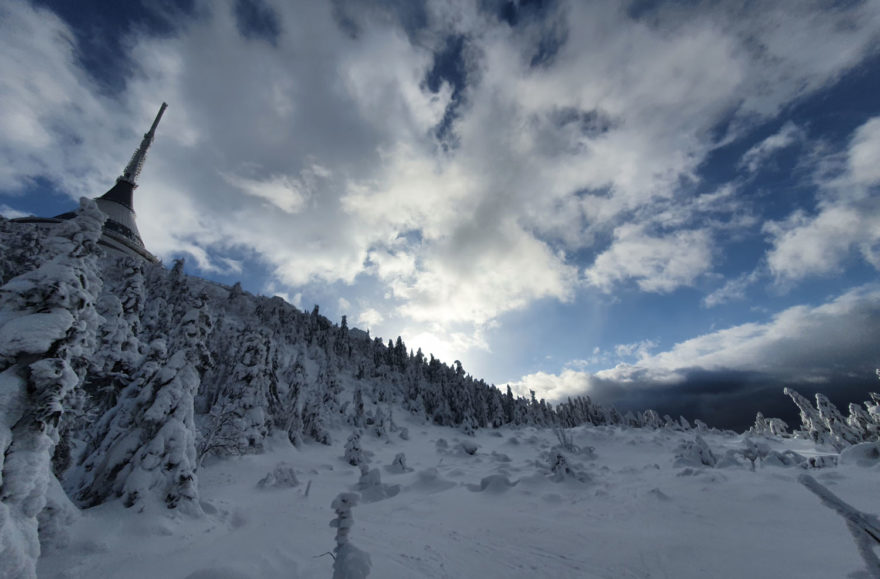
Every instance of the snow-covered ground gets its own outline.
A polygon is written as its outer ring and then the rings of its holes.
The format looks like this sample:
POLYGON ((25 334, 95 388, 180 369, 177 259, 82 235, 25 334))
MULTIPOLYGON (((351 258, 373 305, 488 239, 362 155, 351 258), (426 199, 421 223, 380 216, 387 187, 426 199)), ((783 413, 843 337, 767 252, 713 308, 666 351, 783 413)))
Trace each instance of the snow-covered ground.
MULTIPOLYGON (((370 554, 374 578, 652 578, 761 577, 838 578, 866 569, 844 520, 796 480, 805 469, 759 463, 753 472, 744 458, 720 468, 675 465, 682 442, 695 440, 695 432, 584 426, 570 431, 580 452, 565 452, 570 471, 550 470, 558 441, 554 431, 533 428, 481 430, 472 438, 456 430, 407 420, 409 441, 396 432, 381 440, 366 432, 361 439, 363 449, 372 453, 368 467, 380 470, 382 488, 357 489, 361 471, 342 460, 348 431, 336 430, 332 447, 309 442, 298 449, 280 438, 263 454, 208 461, 198 473, 204 518, 131 513, 115 501, 83 512, 71 529, 69 546, 44 553, 38 568, 40 578, 174 578, 189 579, 328 578, 332 574, 334 539, 332 500, 342 491, 361 491, 363 498, 355 509, 351 543, 370 554), (293 466, 299 482, 295 487, 261 488, 257 483, 282 462, 293 466), (397 453, 405 453, 408 472, 390 467, 397 453)), ((854 507, 870 513, 880 512, 880 462, 867 466, 848 464, 808 470, 812 476, 854 507)), ((728 449, 743 450, 746 438, 709 432, 702 436, 720 462, 728 449)), ((807 457, 823 455, 809 441, 757 439, 777 451, 792 450, 807 457)))

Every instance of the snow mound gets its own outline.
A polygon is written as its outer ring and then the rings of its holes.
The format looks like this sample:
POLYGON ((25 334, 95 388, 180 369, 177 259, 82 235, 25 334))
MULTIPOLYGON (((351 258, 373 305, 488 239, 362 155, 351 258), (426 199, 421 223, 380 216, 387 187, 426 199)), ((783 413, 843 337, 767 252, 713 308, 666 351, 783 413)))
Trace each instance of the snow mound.
POLYGON ((293 488, 300 484, 296 476, 293 466, 285 462, 279 462, 276 466, 274 470, 270 472, 257 483, 257 487, 265 489, 270 488, 293 488))
POLYGON ((842 466, 856 466, 865 468, 880 467, 880 442, 864 442, 847 448, 842 451, 838 460, 838 464, 842 466))
POLYGON ((674 466, 679 467, 715 467, 718 461, 716 457, 706 442, 700 435, 696 435, 694 440, 686 440, 682 442, 675 457, 674 466))
POLYGON ((185 579, 253 579, 250 575, 245 574, 229 568, 208 568, 204 569, 198 570, 186 576, 185 579))
POLYGON ((413 469, 407 466, 405 453, 397 453, 391 465, 386 465, 385 468, 386 472, 396 474, 400 474, 413 471, 413 469))
POLYGON ((456 486, 455 482, 442 478, 436 468, 430 468, 417 472, 417 480, 408 488, 425 493, 436 493, 444 491, 456 486))
POLYGON ((764 460, 765 465, 781 467, 788 467, 799 466, 807 460, 805 457, 791 450, 787 450, 783 452, 771 451, 764 460))
POLYGON ((355 486, 355 490, 360 492, 363 503, 370 503, 394 497, 400 492, 400 485, 388 485, 381 482, 380 472, 378 468, 368 469, 365 465, 361 467, 362 473, 358 483, 355 486))
POLYGON ((518 484, 518 481, 511 482, 509 478, 502 474, 494 474, 483 478, 479 485, 468 484, 467 488, 473 492, 486 492, 492 494, 500 494, 505 492, 518 484))

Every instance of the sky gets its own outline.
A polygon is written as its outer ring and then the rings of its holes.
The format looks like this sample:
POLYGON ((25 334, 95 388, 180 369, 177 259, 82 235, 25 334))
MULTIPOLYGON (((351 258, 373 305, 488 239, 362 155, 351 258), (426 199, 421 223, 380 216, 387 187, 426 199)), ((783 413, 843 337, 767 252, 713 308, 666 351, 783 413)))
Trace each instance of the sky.
POLYGON ((582 393, 624 409, 646 407, 739 426, 761 408, 769 415, 794 416, 781 388, 826 392, 837 403, 860 401, 877 386, 880 346, 880 3, 869 1, 728 2, 596 1, 241 0, 128 2, 3 0, 0 11, 0 214, 54 215, 69 210, 80 196, 99 196, 114 183, 164 100, 168 105, 134 195, 139 227, 146 246, 166 263, 184 256, 188 272, 313 309, 389 340, 401 335, 406 344, 449 363, 458 360, 476 377, 551 401, 582 393))

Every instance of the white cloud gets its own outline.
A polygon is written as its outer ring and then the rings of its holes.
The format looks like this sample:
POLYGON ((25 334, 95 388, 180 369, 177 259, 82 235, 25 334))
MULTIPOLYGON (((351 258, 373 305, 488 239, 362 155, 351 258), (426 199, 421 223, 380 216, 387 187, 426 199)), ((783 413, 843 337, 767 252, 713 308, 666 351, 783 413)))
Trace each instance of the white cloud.
POLYGON ((880 151, 880 118, 873 118, 856 130, 846 153, 848 163, 843 174, 823 178, 818 210, 813 216, 799 209, 782 221, 766 223, 763 230, 771 236, 772 248, 768 251, 767 260, 770 269, 778 280, 788 282, 802 279, 811 275, 826 275, 840 272, 855 249, 874 267, 880 269, 880 201, 870 188, 880 181, 876 159, 871 157, 880 151))
POLYGON ((384 317, 376 309, 368 308, 359 313, 357 320, 358 327, 362 327, 367 329, 375 327, 384 321, 384 317))
POLYGON ((568 397, 582 395, 589 392, 591 385, 591 376, 587 373, 568 368, 557 374, 538 372, 524 376, 521 380, 510 383, 511 389, 516 395, 528 397, 530 390, 534 390, 538 399, 543 398, 552 401, 564 400, 568 397))
POLYGON ((644 340, 627 344, 619 344, 614 347, 615 354, 620 358, 625 358, 634 357, 639 360, 648 357, 651 350, 655 349, 658 344, 652 340, 644 340))
POLYGON ((341 314, 346 314, 350 311, 351 307, 351 303, 347 299, 340 297, 337 303, 337 307, 341 314))
POLYGON ((774 154, 795 144, 803 140, 806 136, 805 131, 790 121, 789 121, 776 133, 765 139, 748 150, 743 156, 740 165, 746 167, 752 174, 769 158, 774 154))
POLYGON ((27 186, 31 177, 42 176, 62 185, 75 197, 97 193, 95 186, 104 177, 112 184, 111 172, 121 170, 125 160, 120 160, 112 170, 101 166, 113 157, 111 139, 106 138, 106 124, 121 122, 114 105, 102 97, 98 89, 78 65, 73 35, 64 22, 48 9, 34 7, 20 1, 10 1, 0 6, 0 92, 3 96, 3 105, 0 110, 0 188, 6 193, 13 193, 27 186), (75 147, 70 145, 74 139, 78 141, 75 147))
POLYGON ((880 183, 880 117, 875 117, 857 129, 849 150, 849 167, 853 182, 858 185, 868 186, 880 183))
POLYGON ((745 299, 747 289, 753 285, 760 279, 762 274, 760 268, 751 272, 742 274, 734 279, 729 280, 721 287, 704 297, 702 301, 702 305, 707 308, 715 307, 733 301, 741 300, 745 299))
POLYGON ((593 265, 584 271, 588 283, 606 292, 610 292, 618 282, 634 279, 642 291, 664 293, 671 292, 679 287, 692 285, 697 277, 710 269, 712 253, 712 238, 706 230, 684 230, 661 236, 648 235, 643 228, 633 225, 623 225, 616 229, 611 247, 597 257, 593 265))
POLYGON ((472 350, 479 350, 490 352, 489 346, 485 339, 484 327, 479 327, 474 331, 460 331, 450 330, 448 326, 437 324, 428 324, 405 328, 403 334, 408 336, 406 343, 409 348, 415 350, 420 348, 425 356, 432 355, 443 362, 450 363, 456 360, 460 361, 465 358, 464 354, 472 350))
POLYGON ((25 212, 15 209, 5 204, 0 204, 0 215, 1 215, 8 219, 12 219, 29 216, 29 214, 25 212))
POLYGON ((311 191, 298 179, 283 175, 273 175, 265 179, 251 179, 224 173, 223 178, 229 183, 247 194, 267 201, 288 214, 295 214, 301 212, 305 207, 311 191))
POLYGON ((767 256, 770 269, 779 280, 797 280, 812 275, 828 275, 841 271, 847 258, 854 247, 858 247, 864 257, 876 267, 880 267, 875 257, 877 245, 880 241, 880 203, 875 201, 858 205, 842 204, 825 207, 813 218, 801 212, 795 213, 782 223, 768 223, 764 230, 773 237, 773 248, 767 256))

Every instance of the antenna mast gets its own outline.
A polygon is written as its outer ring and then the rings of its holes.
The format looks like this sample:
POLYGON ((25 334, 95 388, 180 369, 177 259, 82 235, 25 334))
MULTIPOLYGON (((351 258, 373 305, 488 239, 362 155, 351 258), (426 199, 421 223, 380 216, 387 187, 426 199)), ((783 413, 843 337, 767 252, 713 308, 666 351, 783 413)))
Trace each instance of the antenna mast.
POLYGON ((137 187, 136 180, 140 174, 143 167, 148 149, 154 139, 156 129, 167 106, 166 102, 163 102, 149 130, 144 136, 138 148, 132 156, 122 175, 116 179, 118 183, 120 181, 128 183, 134 187, 137 187))

